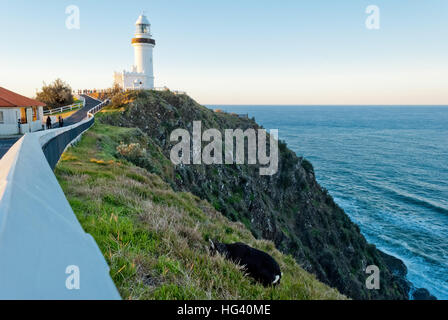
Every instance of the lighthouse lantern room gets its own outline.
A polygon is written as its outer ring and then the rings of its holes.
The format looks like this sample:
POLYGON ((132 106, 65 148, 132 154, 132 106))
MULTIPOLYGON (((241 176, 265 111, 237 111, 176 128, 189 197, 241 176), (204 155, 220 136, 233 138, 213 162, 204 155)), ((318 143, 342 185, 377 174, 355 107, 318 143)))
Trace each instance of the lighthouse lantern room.
POLYGON ((153 49, 155 45, 155 41, 152 37, 151 30, 151 25, 146 16, 142 13, 136 22, 136 31, 133 39, 132 40, 132 45, 134 48, 134 59, 135 61, 131 71, 116 72, 114 75, 114 82, 124 89, 154 89, 153 58, 153 49))

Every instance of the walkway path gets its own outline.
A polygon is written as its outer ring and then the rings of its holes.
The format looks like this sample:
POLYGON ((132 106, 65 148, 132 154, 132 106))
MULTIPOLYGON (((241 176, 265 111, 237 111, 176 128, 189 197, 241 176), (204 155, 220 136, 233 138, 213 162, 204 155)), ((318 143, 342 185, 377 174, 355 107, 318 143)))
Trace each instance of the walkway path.
POLYGON ((74 124, 81 121, 87 117, 87 112, 102 102, 100 101, 92 98, 86 95, 82 95, 86 100, 86 102, 85 107, 79 110, 69 117, 65 119, 64 120, 64 126, 66 126, 74 124))
POLYGON ((2 158, 5 153, 6 155, 6 153, 10 148, 19 138, 18 136, 18 138, 14 138, 0 139, 0 159, 2 158))

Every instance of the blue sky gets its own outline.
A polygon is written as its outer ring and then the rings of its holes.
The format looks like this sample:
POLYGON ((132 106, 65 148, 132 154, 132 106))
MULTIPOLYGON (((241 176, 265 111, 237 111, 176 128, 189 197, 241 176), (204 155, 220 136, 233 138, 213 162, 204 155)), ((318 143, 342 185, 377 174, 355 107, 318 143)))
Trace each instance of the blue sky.
POLYGON ((254 0, 184 0, 122 1, 0 0, 0 85, 28 96, 34 95, 37 88, 59 77, 66 81, 74 88, 106 88, 111 86, 113 71, 128 70, 133 63, 133 49, 130 44, 137 17, 144 9, 152 25, 152 31, 157 43, 154 53, 156 85, 186 91, 202 104, 448 104, 448 1, 444 0, 370 0, 311 0, 307 1, 291 0, 276 1, 254 0), (381 9, 380 30, 369 30, 365 27, 366 7, 372 4, 381 9), (67 5, 77 5, 80 10, 80 30, 68 30, 65 26, 67 5))

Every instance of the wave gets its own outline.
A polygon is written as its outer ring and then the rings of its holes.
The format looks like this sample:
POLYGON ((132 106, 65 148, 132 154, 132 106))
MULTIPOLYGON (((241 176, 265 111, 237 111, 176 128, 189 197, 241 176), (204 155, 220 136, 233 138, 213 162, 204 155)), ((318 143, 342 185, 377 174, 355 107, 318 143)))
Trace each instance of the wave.
POLYGON ((422 198, 416 195, 410 194, 388 187, 383 187, 386 189, 390 192, 393 193, 396 199, 412 204, 417 205, 430 209, 439 213, 446 214, 448 215, 448 208, 445 207, 441 205, 435 203, 427 199, 422 198))
POLYGON ((410 204, 415 205, 429 209, 442 214, 448 215, 448 208, 440 204, 434 202, 428 199, 420 197, 420 196, 396 189, 383 183, 376 181, 368 180, 364 181, 379 190, 388 192, 394 199, 410 204))

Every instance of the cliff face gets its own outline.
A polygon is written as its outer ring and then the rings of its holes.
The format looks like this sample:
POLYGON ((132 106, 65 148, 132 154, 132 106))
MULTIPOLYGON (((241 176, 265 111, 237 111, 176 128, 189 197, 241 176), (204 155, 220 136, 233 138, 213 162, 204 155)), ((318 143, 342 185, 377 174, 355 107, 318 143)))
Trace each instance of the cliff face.
MULTIPOLYGON (((176 166, 171 170, 161 170, 155 165, 148 165, 147 169, 161 175, 176 190, 191 192, 197 196, 207 200, 224 215, 234 221, 241 221, 249 228, 255 237, 272 240, 280 251, 291 254, 304 269, 315 274, 318 279, 354 299, 408 299, 409 284, 405 281, 406 268, 399 260, 384 254, 366 242, 359 229, 316 181, 312 165, 305 159, 297 157, 284 143, 279 142, 279 170, 274 176, 259 176, 259 165, 190 165, 176 166), (368 290, 364 284, 368 275, 364 271, 367 265, 376 265, 381 269, 381 290, 368 290)), ((202 121, 202 129, 215 128, 223 132, 226 129, 234 129, 261 128, 253 119, 242 119, 235 115, 214 112, 198 104, 186 95, 176 95, 170 92, 141 91, 118 94, 113 98, 111 106, 98 118, 100 122, 123 127, 137 127, 145 133, 160 147, 167 159, 174 144, 169 141, 170 134, 174 129, 182 128, 192 132, 193 121, 202 121)))

